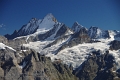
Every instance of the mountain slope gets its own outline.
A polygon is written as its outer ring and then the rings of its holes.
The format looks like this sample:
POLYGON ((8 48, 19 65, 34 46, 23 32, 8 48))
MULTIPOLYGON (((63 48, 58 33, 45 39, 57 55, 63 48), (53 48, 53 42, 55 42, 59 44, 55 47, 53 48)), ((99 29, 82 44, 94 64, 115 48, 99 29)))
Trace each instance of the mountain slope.
POLYGON ((32 34, 37 31, 37 30, 39 26, 38 24, 40 24, 41 20, 37 20, 36 18, 32 18, 29 22, 28 24, 24 25, 23 25, 21 29, 17 31, 15 30, 13 34, 10 35, 8 34, 4 36, 8 38, 8 39, 12 39, 16 37, 30 35, 28 34, 32 34))
MULTIPOLYGON (((120 61, 119 57, 120 51, 120 42, 117 40, 120 40, 120 32, 115 30, 101 30, 100 28, 96 27, 93 26, 88 29, 82 26, 77 22, 75 22, 71 28, 68 27, 63 23, 58 22, 52 14, 49 14, 40 20, 33 18, 27 25, 22 27, 19 31, 14 31, 14 33, 10 36, 11 40, 7 40, 6 38, 2 37, 0 37, 0 42, 1 48, 0 50, 3 51, 7 49, 13 49, 11 53, 14 53, 14 57, 15 61, 17 61, 20 63, 16 63, 18 67, 17 69, 21 69, 22 73, 19 74, 28 74, 25 76, 23 75, 22 78, 26 79, 32 77, 33 80, 33 78, 32 74, 34 73, 37 77, 33 77, 36 79, 41 79, 45 78, 47 80, 72 80, 76 79, 75 74, 79 79, 79 80, 83 79, 87 79, 91 80, 95 79, 96 80, 100 78, 101 75, 103 77, 101 78, 110 79, 114 79, 115 77, 119 78, 117 71, 119 71, 120 67, 120 61), (40 72, 43 76, 42 77, 38 76, 40 72), (51 63, 50 59, 45 57, 50 57, 52 61, 52 63, 51 63), (110 66, 110 67, 107 65, 113 65, 113 61, 115 66, 110 66), (69 72, 69 67, 73 69, 69 72), (103 76, 108 75, 110 77, 107 77, 103 76), (105 52, 108 50, 109 54, 105 52), (72 75, 72 78, 70 79, 70 75, 72 75), (112 68, 116 68, 113 71, 112 68), (72 71, 75 71, 73 75, 72 71), (51 79, 48 79, 48 75, 49 77, 51 79), (37 68, 39 65, 39 69, 37 68), (103 75, 102 72, 105 74, 103 75), (109 72, 110 74, 106 73, 109 72), (66 67, 67 64, 68 67, 66 67), (104 64, 105 61, 105 66, 104 64), (53 73, 52 71, 53 68, 53 73), (56 74, 51 74, 54 73, 56 74), (116 75, 111 75, 114 74, 116 75)), ((11 70, 11 69, 15 69, 17 71, 15 67, 13 68, 13 65, 10 65, 10 69, 9 75, 10 74, 12 74, 13 70, 11 70)), ((5 70, 3 69, 2 73, 5 70)), ((12 61, 12 59, 9 60, 12 61)))

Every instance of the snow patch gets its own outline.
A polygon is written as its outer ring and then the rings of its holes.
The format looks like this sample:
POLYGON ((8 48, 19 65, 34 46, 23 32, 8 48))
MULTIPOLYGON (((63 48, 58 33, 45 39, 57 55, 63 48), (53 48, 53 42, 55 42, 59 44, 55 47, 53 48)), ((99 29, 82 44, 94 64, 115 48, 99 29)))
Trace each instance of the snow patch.
POLYGON ((38 41, 34 42, 29 42, 28 44, 24 44, 22 45, 31 49, 35 49, 34 50, 40 53, 46 45, 52 42, 53 41, 38 41))
POLYGON ((2 43, 0 43, 0 49, 5 49, 6 47, 14 51, 17 51, 11 47, 8 46, 2 43))

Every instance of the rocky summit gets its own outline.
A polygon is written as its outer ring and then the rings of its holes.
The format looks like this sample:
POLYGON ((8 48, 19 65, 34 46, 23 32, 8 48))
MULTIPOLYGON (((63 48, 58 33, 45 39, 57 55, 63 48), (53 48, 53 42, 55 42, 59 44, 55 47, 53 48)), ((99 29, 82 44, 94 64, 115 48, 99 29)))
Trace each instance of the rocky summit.
POLYGON ((0 39, 0 80, 120 80, 120 31, 114 30, 103 30, 98 27, 94 26, 92 26, 88 29, 85 27, 81 25, 76 21, 73 25, 72 27, 68 26, 64 23, 59 22, 51 13, 49 13, 42 19, 33 18, 26 24, 22 26, 19 30, 15 30, 12 34, 7 34, 3 36, 1 34, 0 39))

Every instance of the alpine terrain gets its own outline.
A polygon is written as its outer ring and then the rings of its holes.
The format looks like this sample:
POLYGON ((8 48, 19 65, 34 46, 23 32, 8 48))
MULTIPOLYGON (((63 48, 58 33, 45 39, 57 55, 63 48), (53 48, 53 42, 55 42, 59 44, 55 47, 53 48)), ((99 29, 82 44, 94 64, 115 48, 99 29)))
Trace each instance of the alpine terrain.
POLYGON ((120 31, 114 30, 103 30, 98 27, 94 26, 92 26, 88 29, 77 22, 77 21, 73 23, 73 26, 69 27, 65 24, 58 21, 57 20, 51 13, 48 13, 43 19, 39 19, 33 18, 26 24, 22 26, 19 30, 15 30, 12 34, 7 34, 3 36, 1 34, 0 39, 0 80, 120 80, 120 31))

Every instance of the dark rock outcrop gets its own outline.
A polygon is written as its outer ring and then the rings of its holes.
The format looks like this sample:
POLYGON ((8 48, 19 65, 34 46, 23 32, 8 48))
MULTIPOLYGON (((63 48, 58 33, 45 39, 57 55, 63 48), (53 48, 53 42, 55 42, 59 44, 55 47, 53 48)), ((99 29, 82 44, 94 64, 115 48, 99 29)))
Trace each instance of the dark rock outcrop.
POLYGON ((103 38, 110 38, 109 31, 107 30, 102 30, 97 27, 91 26, 88 31, 88 36, 89 34, 90 38, 94 39, 103 38))
POLYGON ((120 49, 120 41, 115 40, 111 42, 110 45, 110 50, 116 50, 120 49))

